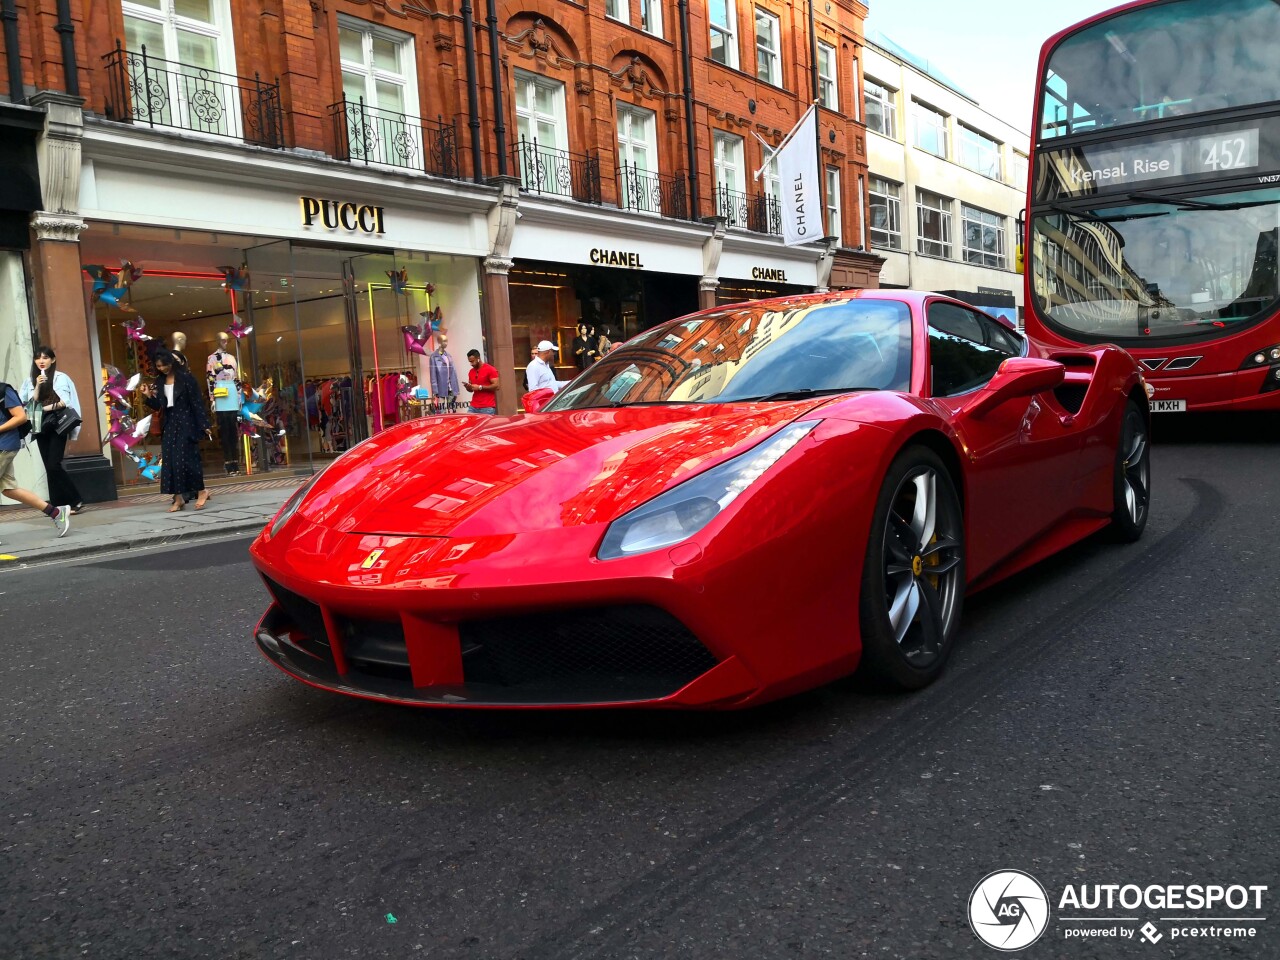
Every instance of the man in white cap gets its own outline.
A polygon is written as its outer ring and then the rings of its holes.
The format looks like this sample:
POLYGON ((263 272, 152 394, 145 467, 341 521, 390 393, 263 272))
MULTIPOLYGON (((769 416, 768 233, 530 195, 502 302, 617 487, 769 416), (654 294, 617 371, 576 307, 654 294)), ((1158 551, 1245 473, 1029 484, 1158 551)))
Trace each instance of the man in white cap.
POLYGON ((558 352, 558 347, 548 340, 541 340, 534 349, 535 354, 531 359, 526 370, 526 376, 529 393, 547 387, 557 392, 565 383, 556 379, 554 372, 549 362, 552 358, 554 352, 558 352))

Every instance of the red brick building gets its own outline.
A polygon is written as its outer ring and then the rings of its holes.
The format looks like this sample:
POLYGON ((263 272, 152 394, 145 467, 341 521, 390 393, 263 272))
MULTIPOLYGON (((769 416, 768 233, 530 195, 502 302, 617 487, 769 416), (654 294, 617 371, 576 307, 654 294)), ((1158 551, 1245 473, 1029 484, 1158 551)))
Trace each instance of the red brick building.
MULTIPOLYGON (((475 6, 450 0, 108 0, 72 0, 62 21, 57 0, 25 0, 7 22, 1 59, 10 103, 0 113, 10 185, 0 189, 0 282, 24 306, 0 333, 24 358, 33 338, 54 344, 63 368, 90 394, 106 364, 132 370, 140 359, 123 321, 141 314, 151 336, 182 334, 197 367, 233 315, 248 318, 255 331, 237 344, 240 371, 251 382, 274 381, 291 463, 311 465, 400 413, 385 380, 402 374, 427 388, 432 365, 401 332, 437 315, 456 367, 473 346, 491 358, 501 373, 500 407, 514 411, 529 344, 547 338, 559 343, 566 377, 573 371, 572 341, 579 322, 614 340, 701 306, 781 292, 876 284, 880 260, 866 252, 866 130, 860 121, 863 4, 842 0, 817 5, 811 29, 808 5, 766 1, 520 0, 475 6), (752 176, 805 110, 817 91, 828 241, 788 249, 780 243, 776 178, 752 176), (123 259, 144 270, 123 297, 104 297, 82 268, 103 266, 110 284, 123 259), (225 268, 244 266, 248 282, 230 283, 225 268)), ((102 458, 96 412, 85 411, 86 428, 70 455, 106 497, 115 483, 133 483, 130 465, 102 458)), ((23 360, 0 373, 21 380, 23 360)))

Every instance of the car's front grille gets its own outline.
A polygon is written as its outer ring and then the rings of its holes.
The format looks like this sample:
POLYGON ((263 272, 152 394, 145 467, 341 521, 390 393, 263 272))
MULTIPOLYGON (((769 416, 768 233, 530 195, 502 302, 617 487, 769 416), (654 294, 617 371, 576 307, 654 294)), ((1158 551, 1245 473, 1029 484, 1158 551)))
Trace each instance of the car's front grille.
MULTIPOLYGON (((528 704, 610 703, 657 699, 671 695, 717 665, 717 660, 679 620, 659 608, 643 605, 623 605, 467 621, 457 624, 463 672, 462 683, 421 689, 452 702, 528 704)), ((345 670, 341 680, 353 691, 366 691, 393 697, 416 694, 402 621, 367 619, 333 611, 334 645, 341 649, 345 670)), ((266 579, 278 609, 266 626, 310 658, 294 663, 307 673, 327 676, 337 667, 320 605, 266 579)), ((287 660, 285 648, 272 648, 287 660)))
POLYGON ((401 622, 383 621, 343 617, 339 616, 336 621, 346 662, 349 670, 384 678, 413 682, 404 632, 401 622))
POLYGON ((658 608, 641 604, 545 613, 461 623, 460 628, 465 683, 469 689, 481 686, 501 688, 514 700, 538 699, 570 701, 648 699, 671 694, 716 665, 716 659, 679 620, 658 608))
POLYGON ((306 652, 333 663, 333 656, 322 613, 319 605, 291 591, 269 578, 264 578, 269 591, 296 630, 292 632, 293 642, 306 652))

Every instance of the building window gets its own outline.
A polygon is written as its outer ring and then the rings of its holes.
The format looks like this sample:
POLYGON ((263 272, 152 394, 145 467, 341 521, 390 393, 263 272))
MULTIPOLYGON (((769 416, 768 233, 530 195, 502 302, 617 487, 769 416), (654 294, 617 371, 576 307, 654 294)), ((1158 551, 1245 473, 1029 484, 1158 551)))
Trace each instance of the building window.
POLYGON ((656 214, 661 213, 661 191, 659 182, 654 175, 658 172, 658 160, 656 146, 656 114, 652 111, 626 104, 618 103, 618 158, 622 173, 622 206, 626 209, 656 214))
POLYGON ((896 100, 896 92, 869 78, 864 79, 866 122, 867 128, 892 139, 897 139, 896 100))
POLYGON ((765 164, 762 175, 765 195, 779 203, 781 202, 781 184, 777 158, 776 156, 765 164))
POLYGON ((121 5, 124 18, 125 44, 128 51, 140 54, 145 44, 148 57, 170 63, 153 65, 159 83, 169 87, 161 105, 152 107, 155 123, 227 136, 242 136, 241 113, 234 84, 210 77, 202 71, 235 74, 235 61, 228 0, 123 0, 121 5), (193 107, 193 102, 207 104, 212 100, 221 104, 217 119, 209 121, 210 111, 193 107))
POLYGON ((514 73, 515 87, 516 122, 522 182, 525 188, 558 195, 567 193, 564 184, 572 182, 571 169, 569 165, 564 83, 516 69, 514 73))
POLYGON ((629 0, 605 0, 606 11, 606 15, 610 18, 624 22, 629 22, 629 0))
POLYGON ((1013 177, 1012 182, 1015 187, 1022 191, 1028 190, 1028 157, 1015 151, 1013 154, 1013 177))
POLYGON ((736 69, 738 65, 738 56, 734 0, 709 0, 708 9, 710 36, 710 51, 711 59, 736 69))
POLYGON ((1005 268, 1005 217, 962 204, 963 230, 963 256, 965 261, 983 266, 1001 269, 1005 268))
POLYGON ((748 205, 744 187, 743 138, 720 131, 713 131, 713 163, 716 186, 716 214, 727 218, 729 226, 742 227, 748 226, 748 205))
POLYGON ((919 253, 939 257, 948 258, 952 257, 951 236, 951 200, 924 190, 917 189, 917 248, 919 253))
POLYGON ((832 110, 839 110, 836 68, 836 51, 834 47, 819 40, 817 46, 818 51, 817 55, 819 87, 819 99, 822 106, 832 110))
POLYGON ((962 166, 993 179, 1000 179, 1000 144, 980 133, 964 125, 960 125, 957 150, 957 160, 962 166))
POLYGON ((564 83, 516 69, 515 82, 517 136, 522 139, 537 142, 540 147, 567 150, 567 132, 565 118, 565 96, 564 83))
POLYGON ((901 185, 872 175, 869 185, 871 222, 871 244, 876 247, 899 250, 904 249, 901 228, 901 185))
POLYGON ((644 31, 659 37, 663 36, 662 0, 639 0, 640 4, 641 27, 644 31))
POLYGON ((413 38, 366 22, 344 19, 339 19, 339 42, 344 98, 351 103, 363 101, 366 106, 403 114, 417 114, 417 87, 414 77, 413 38))
POLYGON ((352 158, 400 166, 415 165, 423 159, 422 128, 416 117, 418 106, 412 37, 368 22, 339 17, 339 49, 346 123, 347 146, 352 158))
POLYGON ((780 87, 782 83, 779 54, 780 42, 780 22, 778 17, 757 7, 755 11, 756 44, 757 58, 757 73, 758 79, 780 87))
POLYGON ((826 166, 825 171, 826 203, 826 214, 827 218, 826 235, 835 237, 838 246, 842 233, 841 196, 840 176, 838 167, 826 166))
POLYGON ((920 149, 943 159, 947 158, 946 116, 917 101, 913 101, 912 110, 913 144, 920 149))

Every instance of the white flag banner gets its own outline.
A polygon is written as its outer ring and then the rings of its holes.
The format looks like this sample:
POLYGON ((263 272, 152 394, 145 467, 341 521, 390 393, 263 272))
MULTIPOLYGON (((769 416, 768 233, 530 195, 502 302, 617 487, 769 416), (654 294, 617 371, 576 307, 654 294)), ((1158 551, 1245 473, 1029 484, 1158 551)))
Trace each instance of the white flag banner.
POLYGON ((821 200, 816 135, 817 112, 812 108, 792 132, 777 154, 778 168, 781 191, 781 215, 785 245, 792 246, 820 240, 823 234, 821 200))

